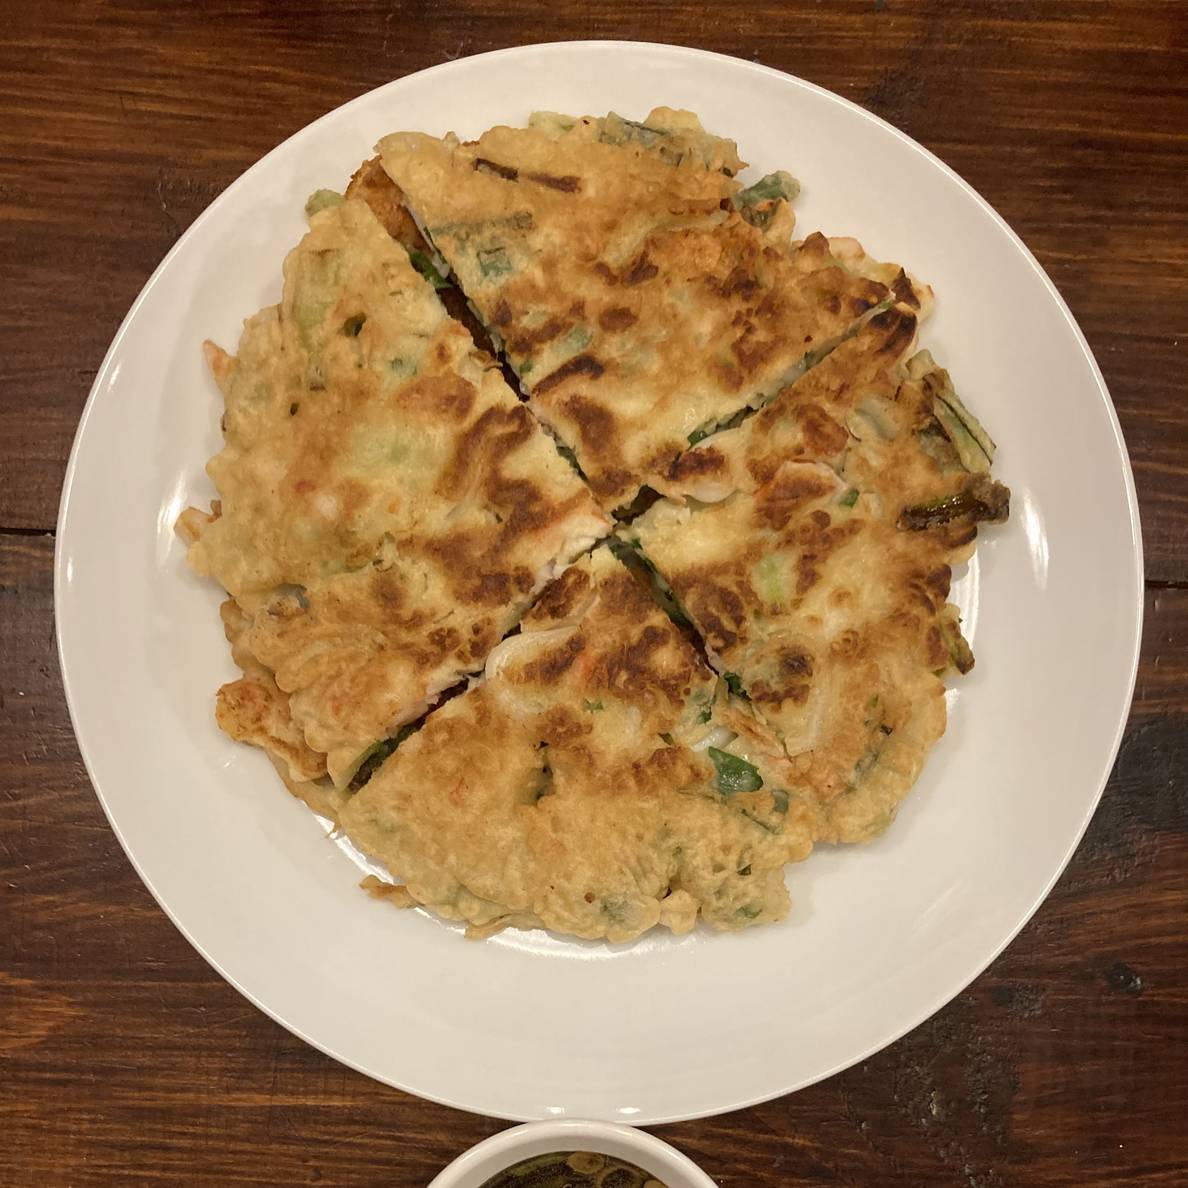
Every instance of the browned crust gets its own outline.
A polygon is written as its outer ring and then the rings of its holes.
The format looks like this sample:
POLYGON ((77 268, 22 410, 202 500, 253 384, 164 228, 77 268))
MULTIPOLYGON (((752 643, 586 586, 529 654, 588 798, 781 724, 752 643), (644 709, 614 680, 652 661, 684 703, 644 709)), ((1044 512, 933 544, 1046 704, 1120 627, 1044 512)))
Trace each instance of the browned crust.
POLYGON ((360 198, 366 202, 390 236, 410 251, 430 252, 430 248, 419 231, 407 208, 404 194, 383 169, 379 156, 362 163, 352 176, 345 192, 346 198, 360 198))

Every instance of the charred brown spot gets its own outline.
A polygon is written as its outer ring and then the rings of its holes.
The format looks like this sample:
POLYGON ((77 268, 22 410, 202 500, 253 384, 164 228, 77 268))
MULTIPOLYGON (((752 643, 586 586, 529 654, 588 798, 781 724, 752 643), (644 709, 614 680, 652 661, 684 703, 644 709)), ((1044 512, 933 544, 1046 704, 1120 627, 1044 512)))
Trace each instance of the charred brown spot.
POLYGON ((908 306, 913 309, 919 309, 919 302, 913 286, 904 270, 900 269, 891 286, 891 290, 897 301, 908 306))
POLYGON ((512 181, 518 180, 519 172, 516 168, 508 166, 481 157, 474 160, 473 167, 476 171, 485 171, 496 175, 505 180, 512 181))
MULTIPOLYGON (((755 497, 755 513, 762 523, 777 530, 790 520, 801 504, 828 494, 836 488, 836 478, 825 476, 811 465, 784 467, 755 497)), ((829 515, 818 508, 811 516, 805 518, 802 527, 820 525, 820 517, 824 516, 824 526, 829 524, 829 515)))
POLYGON ((648 259, 646 253, 640 255, 621 279, 623 284, 633 286, 647 281, 658 275, 659 271, 658 267, 648 259))
POLYGON ((749 683, 752 699, 759 702, 781 704, 787 700, 799 705, 806 701, 810 691, 810 682, 814 669, 812 657, 800 647, 786 647, 781 650, 776 659, 776 672, 772 679, 758 679, 749 683))
POLYGON ((604 262, 598 261, 593 266, 593 271, 609 285, 617 284, 618 278, 614 271, 604 262))
POLYGON ((456 629, 452 627, 439 627, 429 631, 426 637, 435 650, 444 655, 454 650, 462 641, 456 629))
POLYGON ((746 322, 742 334, 731 345, 731 351, 745 372, 754 372, 776 351, 779 344, 774 339, 767 337, 760 337, 757 329, 752 323, 746 322))
POLYGON ((505 602, 511 597, 511 577, 506 573, 495 572, 480 574, 472 587, 472 597, 483 603, 492 604, 505 602))
POLYGON ((868 324, 869 329, 880 335, 882 339, 877 349, 878 353, 893 358, 897 357, 907 350, 914 338, 917 327, 917 320, 914 314, 893 307, 874 316, 868 324))
POLYGON ((783 460, 779 453, 767 456, 762 456, 748 460, 748 471, 758 487, 762 487, 772 480, 783 460))
POLYGON ((780 671, 786 677, 807 677, 812 675, 814 670, 811 656, 803 651, 790 649, 781 653, 779 660, 780 671))
MULTIPOLYGON (((663 693, 671 702, 682 703, 688 685, 693 657, 677 631, 666 621, 662 624, 649 621, 630 639, 608 651, 594 668, 591 678, 591 687, 615 690, 629 695, 643 689, 663 693), (673 649, 679 649, 686 663, 676 665, 672 663, 673 649)), ((625 573, 623 582, 618 584, 625 604, 617 612, 627 625, 660 614, 625 573)))
POLYGON ((536 604, 533 614, 534 618, 561 620, 570 617, 578 608, 588 594, 590 587, 590 580, 587 572, 579 567, 575 566, 568 569, 545 588, 536 604))
POLYGON ((463 421, 470 415, 477 395, 472 384, 457 375, 447 374, 428 377, 417 382, 409 394, 409 399, 426 408, 431 409, 442 417, 459 421, 463 421))
POLYGON ((744 268, 740 266, 735 266, 723 281, 713 277, 709 281, 709 287, 721 297, 726 298, 737 296, 748 299, 754 296, 760 289, 759 281, 744 268))
POLYGON ((406 597, 403 582, 389 570, 378 571, 374 579, 373 588, 378 601, 384 606, 390 609, 399 608, 405 601, 406 597))
POLYGON ((740 596, 733 590, 712 580, 699 579, 695 577, 676 591, 689 608, 691 614, 703 631, 706 639, 717 651, 733 647, 744 632, 746 609, 740 596))
POLYGON ((796 591, 797 595, 804 595, 819 579, 819 573, 815 567, 816 562, 818 558, 812 553, 804 553, 797 561, 797 576, 796 591))
POLYGON ((534 394, 538 397, 575 375, 583 375, 593 379, 599 379, 605 372, 605 366, 591 354, 581 354, 567 361, 536 385, 534 394))
POLYGON ((908 578, 905 583, 905 589, 915 604, 926 613, 932 613, 935 609, 934 600, 925 583, 917 573, 908 578))
POLYGON ((483 629, 483 625, 475 624, 475 636, 469 643, 465 651, 472 660, 480 663, 484 661, 487 656, 498 641, 498 637, 495 632, 483 629))
POLYGON ((557 176, 544 173, 532 173, 524 175, 526 179, 547 187, 561 192, 572 193, 576 192, 580 189, 581 181, 580 177, 572 175, 557 176))
MULTIPOLYGON (((578 491, 561 501, 550 500, 543 490, 530 478, 507 477, 496 471, 485 483, 486 506, 492 510, 502 512, 503 520, 496 537, 487 536, 490 555, 494 564, 499 564, 503 549, 510 549, 527 534, 546 528, 549 524, 562 521, 583 503, 584 494, 578 491)), ((528 586, 532 584, 531 576, 524 570, 528 586)))
POLYGON ((803 453, 816 458, 827 458, 841 453, 848 446, 849 436, 847 429, 816 404, 805 404, 797 408, 793 414, 803 436, 803 453))
POLYGON ((713 474, 724 470, 726 466, 725 460, 715 446, 709 446, 704 448, 687 451, 678 458, 669 469, 669 477, 675 480, 686 480, 713 474))
POLYGON ((862 646, 862 636, 856 629, 848 629, 843 631, 831 641, 829 648, 830 654, 838 658, 848 658, 857 655, 862 646))
POLYGON ((883 286, 872 281, 864 293, 852 297, 850 303, 851 311, 854 316, 860 316, 876 306, 886 298, 887 292, 883 286))
POLYGON ((622 573, 603 581, 599 590, 601 606, 610 614, 627 619, 645 618, 653 611, 653 605, 646 591, 650 589, 650 583, 646 578, 646 570, 640 565, 638 569, 625 567, 622 573), (643 584, 638 580, 641 574, 645 577, 643 584))
POLYGON ((859 520, 850 520, 837 524, 832 524, 827 513, 819 510, 810 516, 802 518, 796 525, 792 534, 799 545, 807 553, 812 553, 816 561, 824 561, 830 554, 855 535, 862 531, 863 523, 859 520))
POLYGON ((493 606, 507 603, 516 593, 513 575, 503 568, 505 551, 500 545, 499 537, 482 530, 459 531, 425 541, 421 547, 425 555, 431 559, 449 576, 454 600, 462 605, 493 606))
MULTIPOLYGON (((579 755, 589 755, 588 747, 584 745, 585 739, 592 731, 593 727, 588 714, 574 711, 570 706, 554 706, 547 710, 538 718, 536 723, 542 742, 546 746, 566 747, 575 758, 579 755)), ((586 761, 591 764, 595 761, 591 758, 586 761)))
POLYGON ((494 324, 500 327, 504 327, 511 323, 513 315, 510 307, 505 299, 501 298, 493 311, 493 320, 494 324))
POLYGON ((934 624, 929 629, 926 640, 927 663, 930 668, 935 670, 947 667, 950 661, 950 655, 939 627, 934 624))
POLYGON ((527 330, 507 338, 506 345, 509 352, 514 355, 529 355, 535 347, 546 344, 572 328, 573 323, 556 318, 551 318, 541 326, 533 330, 527 330))
POLYGON ((842 304, 839 296, 836 293, 831 295, 825 302, 825 306, 829 313, 836 315, 840 313, 842 304))
POLYGON ((753 701, 758 703, 780 705, 788 701, 801 706, 807 701, 811 686, 804 682, 798 682, 792 685, 774 684, 762 679, 751 682, 750 693, 753 701))
POLYGON ((577 427, 581 440, 584 454, 599 456, 607 455, 613 456, 616 451, 617 429, 613 415, 600 404, 581 394, 575 394, 565 401, 565 411, 577 427))
POLYGON ((948 596, 951 584, 951 570, 948 565, 944 565, 927 575, 925 582, 937 605, 942 605, 948 596))
POLYGON ((477 474, 488 468, 497 469, 498 463, 530 439, 534 430, 534 423, 530 413, 519 405, 509 408, 493 407, 486 410, 459 438, 449 465, 444 472, 440 486, 441 493, 455 498, 477 474), (479 459, 484 459, 486 466, 479 465, 479 459))
POLYGON ((552 684, 561 678, 575 662, 586 646, 584 638, 580 633, 575 632, 561 645, 552 649, 539 658, 524 666, 524 674, 527 679, 544 684, 552 684))
POLYGON ((621 498, 625 503, 633 499, 638 485, 638 478, 625 468, 607 468, 590 477, 590 485, 596 497, 605 505, 611 500, 621 498))
POLYGON ((628 308, 619 306, 606 309, 599 317, 599 327, 606 331, 611 332, 624 330, 634 324, 637 320, 637 315, 628 308))

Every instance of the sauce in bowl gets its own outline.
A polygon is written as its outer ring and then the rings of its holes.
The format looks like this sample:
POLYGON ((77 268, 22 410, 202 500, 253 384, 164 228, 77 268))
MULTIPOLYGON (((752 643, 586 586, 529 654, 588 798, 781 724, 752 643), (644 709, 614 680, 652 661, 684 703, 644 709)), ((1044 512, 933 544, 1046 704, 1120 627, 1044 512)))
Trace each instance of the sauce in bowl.
POLYGON ((499 1172, 484 1183, 481 1188, 667 1188, 664 1184, 649 1173, 632 1164, 612 1156, 589 1152, 560 1151, 534 1157, 520 1162, 499 1172))

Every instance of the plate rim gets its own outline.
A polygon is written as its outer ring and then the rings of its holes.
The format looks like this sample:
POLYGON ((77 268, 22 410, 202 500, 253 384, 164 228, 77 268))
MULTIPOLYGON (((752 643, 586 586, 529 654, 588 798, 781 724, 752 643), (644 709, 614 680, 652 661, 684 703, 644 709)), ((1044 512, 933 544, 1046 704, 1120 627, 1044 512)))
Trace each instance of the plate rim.
POLYGON ((269 160, 330 119, 413 77, 449 73, 482 60, 519 55, 651 50, 692 61, 709 61, 762 75, 810 92, 889 133, 908 150, 924 158, 965 194, 1006 236, 1038 278, 1069 329, 1088 366, 1106 415, 1121 468, 1134 562, 1130 580, 1135 625, 1124 702, 1098 785, 1071 840, 1044 886, 995 949, 967 975, 964 971, 927 998, 927 1004, 884 1038, 820 1071, 782 1087, 709 1108, 620 1121, 631 1126, 656 1126, 714 1116, 759 1105, 827 1080, 898 1042, 958 997, 994 963, 1045 903, 1081 843, 1110 779, 1130 718, 1141 652, 1145 612, 1145 570, 1141 518, 1131 458, 1110 391, 1088 341, 1059 290, 1018 233, 974 187, 929 149, 886 120, 845 96, 778 68, 724 53, 659 41, 611 39, 584 39, 521 44, 445 61, 389 80, 323 113, 282 140, 229 183, 176 240, 146 280, 117 329, 93 381, 76 428, 64 474, 55 529, 53 588, 55 646, 70 722, 91 787, 124 854, 159 908, 215 973, 273 1021, 326 1056, 371 1079, 439 1105, 514 1122, 536 1121, 540 1115, 478 1108, 461 1100, 423 1091, 340 1054, 282 1016, 233 977, 180 920, 152 883, 126 841, 95 775, 78 719, 60 623, 66 583, 66 542, 77 463, 90 417, 131 324, 173 259, 269 160))

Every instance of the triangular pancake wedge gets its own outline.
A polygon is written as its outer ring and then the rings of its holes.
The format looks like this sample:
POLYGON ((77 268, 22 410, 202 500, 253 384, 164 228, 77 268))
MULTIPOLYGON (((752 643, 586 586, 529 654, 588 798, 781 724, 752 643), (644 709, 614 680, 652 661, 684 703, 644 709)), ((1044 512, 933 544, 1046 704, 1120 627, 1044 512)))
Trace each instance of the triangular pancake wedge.
POLYGON ((971 555, 978 520, 1005 520, 1009 493, 987 476, 994 446, 952 391, 947 375, 924 353, 911 357, 916 319, 910 311, 893 309, 881 314, 755 416, 688 452, 669 472, 666 498, 622 531, 647 557, 705 640, 711 658, 748 696, 782 741, 797 773, 825 806, 824 840, 863 841, 885 828, 945 726, 944 675, 969 669, 974 659, 960 631, 956 607, 947 604, 952 566, 971 555), (956 406, 966 420, 945 422, 956 406), (987 449, 968 448, 976 433, 987 449))
POLYGON ((220 496, 210 516, 192 509, 181 517, 193 568, 220 581, 247 617, 242 644, 273 674, 309 747, 323 754, 335 785, 346 784, 369 749, 427 708, 443 690, 481 668, 490 649, 512 628, 546 582, 608 530, 608 520, 489 357, 478 351, 365 203, 320 192, 310 231, 286 261, 283 301, 248 320, 235 359, 208 343, 208 357, 225 398, 224 448, 207 466, 220 496))
POLYGON ((736 154, 684 148, 686 142, 716 145, 691 115, 660 109, 640 125, 609 118, 537 117, 528 128, 494 127, 474 143, 407 132, 390 135, 378 145, 383 164, 519 378, 536 413, 573 452, 601 505, 610 511, 628 504, 655 473, 663 473, 687 446, 748 406, 761 404, 830 350, 869 312, 892 299, 927 300, 898 267, 871 262, 853 241, 814 236, 790 244, 792 219, 786 198, 796 187, 787 175, 776 175, 744 191, 735 177, 736 154))
POLYGON ((552 583, 516 634, 491 653, 483 680, 436 710, 347 803, 340 821, 355 844, 388 867, 415 901, 481 932, 507 924, 625 942, 658 924, 683 933, 701 919, 723 930, 779 919, 788 909, 783 865, 807 856, 817 824, 815 804, 792 787, 790 767, 776 741, 700 660, 692 646, 606 548, 599 548, 552 583))

